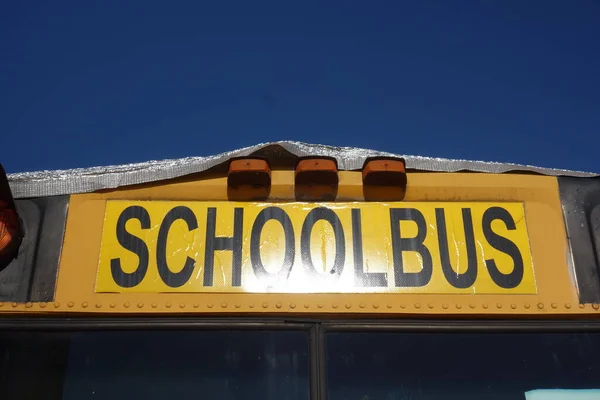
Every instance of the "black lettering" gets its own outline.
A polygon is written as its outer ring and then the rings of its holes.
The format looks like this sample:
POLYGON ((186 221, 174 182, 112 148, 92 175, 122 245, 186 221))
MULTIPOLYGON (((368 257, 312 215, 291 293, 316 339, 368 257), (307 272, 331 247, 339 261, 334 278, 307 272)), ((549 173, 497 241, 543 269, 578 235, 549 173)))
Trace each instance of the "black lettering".
POLYGON ((482 219, 482 226, 484 235, 489 244, 496 249, 510 256, 513 260, 514 264, 513 271, 508 274, 503 274, 498 268, 494 259, 485 260, 486 265, 492 279, 498 286, 507 289, 515 288, 520 284, 523 278, 524 271, 523 258, 516 244, 504 237, 499 235, 492 230, 491 225, 494 220, 500 220, 504 223, 508 230, 516 230, 516 225, 514 220, 506 209, 499 207, 490 207, 485 212, 482 219))
POLYGON ((278 207, 268 207, 261 211, 254 222, 251 233, 250 252, 251 263, 255 274, 259 279, 265 279, 271 281, 278 281, 287 280, 291 272, 295 256, 295 240, 293 228, 291 221, 289 217, 284 210, 278 207), (266 270, 262 261, 260 252, 261 246, 260 240, 262 231, 265 225, 270 220, 275 220, 279 222, 283 228, 285 241, 285 250, 283 264, 278 273, 271 274, 266 270))
POLYGON ((338 216, 330 209, 323 207, 318 207, 309 212, 303 224, 301 232, 301 256, 303 264, 309 273, 315 276, 323 276, 316 269, 312 260, 311 251, 311 238, 312 230, 316 222, 323 220, 328 222, 332 227, 334 232, 336 249, 334 263, 333 267, 330 272, 330 275, 334 280, 340 277, 343 271, 345 260, 345 237, 341 222, 338 216))
POLYGON ((210 207, 207 212, 206 244, 205 249, 204 286, 209 287, 213 285, 214 265, 214 251, 225 250, 232 251, 232 286, 237 287, 241 286, 242 268, 242 239, 243 217, 243 208, 234 208, 234 231, 232 237, 216 237, 216 208, 210 207))
POLYGON ((198 228, 198 222, 193 212, 187 207, 183 206, 179 206, 172 209, 168 212, 160 226, 157 243, 156 258, 157 256, 157 268, 160 276, 164 283, 170 287, 175 288, 180 287, 188 281, 194 270, 195 266, 195 260, 190 257, 187 258, 183 268, 177 273, 171 271, 167 262, 167 257, 166 253, 167 241, 170 229, 173 223, 178 220, 182 220, 186 222, 189 232, 198 228))
POLYGON ((123 271, 120 258, 111 259, 110 263, 112 276, 115 282, 120 286, 126 288, 130 288, 138 285, 144 278, 148 270, 149 256, 149 251, 145 242, 140 238, 129 233, 126 229, 127 222, 132 219, 137 219, 140 223, 141 229, 149 229, 151 225, 150 217, 148 211, 144 208, 140 206, 130 206, 121 213, 117 221, 116 232, 117 239, 121 246, 137 255, 139 259, 138 266, 134 272, 130 273, 123 271))
POLYGON ((448 245, 448 237, 445 219, 444 209, 436 207, 435 211, 441 262, 442 270, 447 281, 455 288, 467 288, 473 285, 477 277, 477 256, 475 244, 472 216, 471 210, 467 208, 462 208, 462 214, 465 237, 465 242, 467 253, 467 268, 465 272, 461 273, 457 273, 453 268, 450 261, 448 245))
POLYGON ((361 214, 360 209, 352 209, 352 222, 353 244, 354 268, 355 285, 362 287, 388 287, 387 274, 384 272, 376 272, 368 273, 364 271, 363 249, 362 242, 362 237, 361 214))
POLYGON ((421 287, 427 285, 431 279, 433 270, 432 259, 430 251, 425 247, 424 243, 427 233, 427 227, 425 219, 423 215, 419 210, 411 208, 390 208, 390 215, 391 231, 395 284, 396 287, 421 287), (418 272, 404 272, 402 253, 406 251, 410 251, 420 253, 423 263, 422 270, 418 272), (400 222, 405 220, 414 221, 418 227, 418 231, 416 237, 412 238, 402 238, 400 226, 400 222))

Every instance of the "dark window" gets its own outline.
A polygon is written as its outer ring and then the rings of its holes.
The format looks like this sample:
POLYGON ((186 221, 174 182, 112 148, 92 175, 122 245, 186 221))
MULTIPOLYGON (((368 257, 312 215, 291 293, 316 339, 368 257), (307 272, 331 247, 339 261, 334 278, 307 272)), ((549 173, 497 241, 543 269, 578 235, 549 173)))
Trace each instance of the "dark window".
POLYGON ((536 389, 600 389, 600 334, 552 333, 506 333, 470 334, 430 333, 329 333, 327 337, 327 382, 328 400, 425 400, 480 399, 525 400, 525 392, 536 389))
POLYGON ((60 399, 65 400, 106 399, 168 399, 172 400, 189 399, 272 399, 309 400, 309 378, 308 333, 287 331, 158 331, 152 332, 122 331, 115 332, 40 333, 26 332, 0 332, 0 398, 4 400, 21 399, 60 399))

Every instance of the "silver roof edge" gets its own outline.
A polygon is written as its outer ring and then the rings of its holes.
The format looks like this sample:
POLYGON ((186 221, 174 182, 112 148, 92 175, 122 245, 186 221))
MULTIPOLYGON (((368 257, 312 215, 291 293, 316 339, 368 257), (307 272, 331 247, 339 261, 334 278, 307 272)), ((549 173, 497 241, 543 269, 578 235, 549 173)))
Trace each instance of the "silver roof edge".
POLYGON ((325 156, 336 158, 340 170, 360 170, 367 158, 377 156, 401 157, 405 159, 407 168, 413 170, 439 172, 454 172, 463 171, 496 173, 517 172, 534 173, 551 176, 596 177, 600 175, 593 173, 564 170, 506 163, 461 160, 402 155, 366 149, 320 145, 291 141, 279 141, 260 144, 207 157, 194 157, 129 164, 123 165, 62 170, 16 173, 7 175, 15 198, 38 197, 93 192, 99 190, 166 180, 204 171, 235 157, 249 156, 258 152, 264 157, 284 157, 325 156), (281 152, 282 148, 288 152, 281 152))

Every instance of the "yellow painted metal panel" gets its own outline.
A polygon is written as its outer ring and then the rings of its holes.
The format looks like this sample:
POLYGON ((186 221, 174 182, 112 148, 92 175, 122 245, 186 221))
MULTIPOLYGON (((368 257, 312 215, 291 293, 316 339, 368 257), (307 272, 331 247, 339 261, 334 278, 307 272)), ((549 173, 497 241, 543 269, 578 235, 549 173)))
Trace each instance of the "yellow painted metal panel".
MULTIPOLYGON (((457 173, 410 173, 405 202, 506 202, 523 204, 535 277, 536 294, 477 294, 367 293, 96 293, 96 286, 106 208, 108 200, 193 202, 227 200, 226 179, 207 175, 169 183, 140 186, 71 197, 54 303, 0 304, 2 312, 55 312, 148 314, 155 313, 249 315, 262 314, 319 315, 352 315, 387 316, 438 315, 445 316, 500 315, 504 317, 574 315, 587 316, 600 313, 597 304, 579 304, 576 286, 574 282, 556 178, 535 175, 457 173)), ((360 172, 341 171, 337 201, 362 201, 362 177, 360 172)), ((294 201, 293 171, 273 171, 270 201, 294 201)), ((363 232, 369 225, 364 218, 363 232)))

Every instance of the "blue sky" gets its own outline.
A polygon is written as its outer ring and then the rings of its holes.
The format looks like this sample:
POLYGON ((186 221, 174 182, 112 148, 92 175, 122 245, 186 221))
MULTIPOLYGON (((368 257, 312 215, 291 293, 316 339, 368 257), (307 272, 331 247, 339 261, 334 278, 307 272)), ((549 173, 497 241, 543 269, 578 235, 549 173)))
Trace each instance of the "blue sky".
POLYGON ((514 162, 600 172, 600 15, 600 2, 592 0, 564 1, 541 0, 453 1, 225 1, 30 1, 4 0, 0 20, 0 160, 10 172, 92 166, 211 154, 267 141, 292 140, 335 145, 364 147, 406 154, 514 162))

